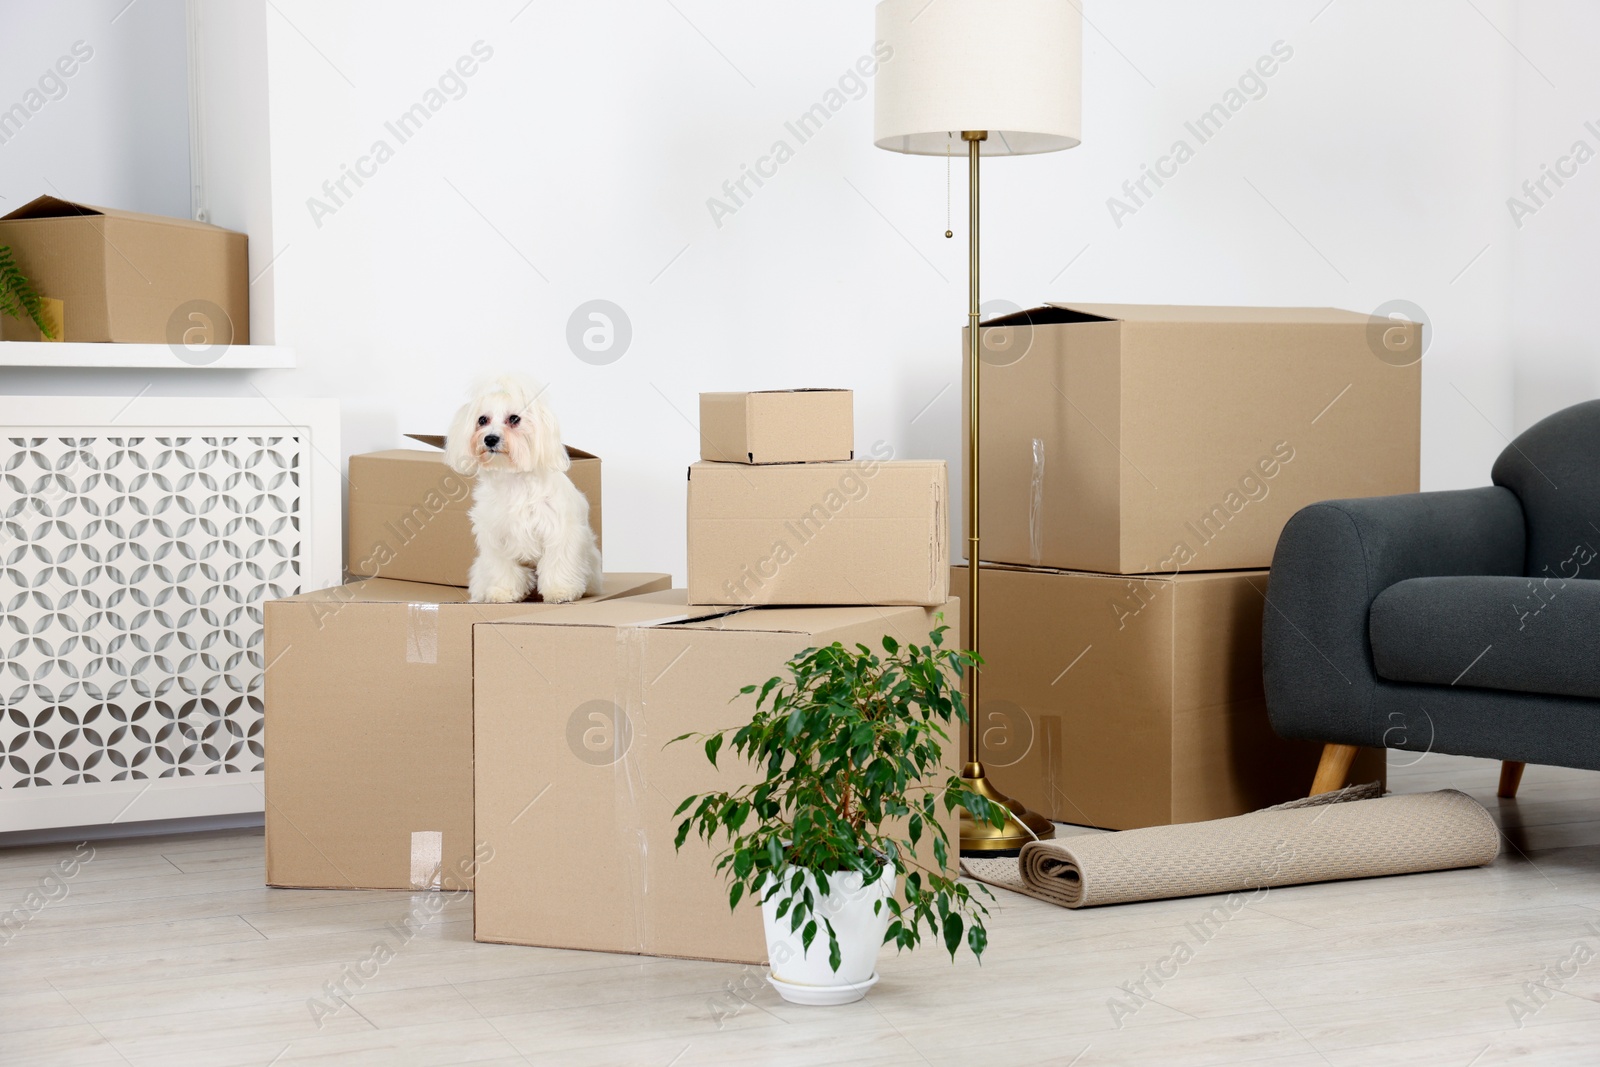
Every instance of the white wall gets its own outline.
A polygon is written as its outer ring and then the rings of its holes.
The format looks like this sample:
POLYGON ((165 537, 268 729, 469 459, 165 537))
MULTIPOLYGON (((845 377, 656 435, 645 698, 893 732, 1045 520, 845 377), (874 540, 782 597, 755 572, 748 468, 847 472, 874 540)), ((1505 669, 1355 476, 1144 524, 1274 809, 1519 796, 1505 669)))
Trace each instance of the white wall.
POLYGON ((1517 131, 1511 171, 1496 207, 1496 242, 1513 249, 1515 268, 1514 302, 1517 421, 1519 429, 1568 404, 1600 395, 1600 321, 1595 314, 1597 275, 1595 265, 1600 243, 1600 144, 1600 71, 1595 70, 1591 47, 1600 37, 1600 8, 1580 0, 1547 0, 1521 5, 1516 41, 1524 56, 1516 64, 1517 131), (1558 166, 1573 176, 1556 179, 1546 176, 1558 166), (1531 196, 1521 186, 1545 178, 1543 189, 1534 184, 1531 196), (1513 213, 1511 198, 1520 202, 1513 213))
POLYGON ((0 118, 0 215, 42 194, 162 214, 190 215, 188 105, 183 0, 78 0, 66 5, 4 0, 0 5, 0 113, 20 103, 31 112, 18 130, 0 118), (61 78, 54 65, 81 42, 80 53, 89 55, 69 77, 61 78))
MULTIPOLYGON (((696 456, 696 394, 703 389, 822 384, 855 388, 859 441, 888 440, 900 455, 957 458, 959 339, 965 304, 964 179, 958 161, 952 187, 958 239, 945 241, 945 162, 874 150, 871 95, 850 103, 719 228, 705 205, 872 46, 871 4, 863 0, 751 5, 722 0, 340 4, 278 0, 265 12, 276 340, 299 348, 301 369, 221 378, 185 371, 159 377, 156 391, 336 395, 344 401, 346 453, 393 445, 404 430, 439 430, 476 372, 521 365, 549 381, 570 441, 605 457, 608 566, 683 571, 683 466, 696 456), (578 304, 600 297, 622 306, 633 323, 633 345, 612 365, 582 363, 566 346, 566 321, 578 304), (480 39, 494 54, 405 145, 384 129, 480 39), (396 153, 318 226, 305 203, 382 137, 396 153)), ((1400 298, 1426 309, 1434 335, 1424 366, 1424 487, 1480 485, 1513 424, 1512 267, 1529 249, 1505 233, 1515 127, 1526 95, 1513 0, 1462 5, 1452 0, 1231 0, 1225 3, 1090 1, 1081 149, 985 165, 985 295, 1028 306, 1044 300, 1336 305, 1363 311, 1400 298), (1281 39, 1294 51, 1265 87, 1146 204, 1116 226, 1106 204, 1281 39)), ((149 376, 19 376, 24 391, 138 391, 149 376)))

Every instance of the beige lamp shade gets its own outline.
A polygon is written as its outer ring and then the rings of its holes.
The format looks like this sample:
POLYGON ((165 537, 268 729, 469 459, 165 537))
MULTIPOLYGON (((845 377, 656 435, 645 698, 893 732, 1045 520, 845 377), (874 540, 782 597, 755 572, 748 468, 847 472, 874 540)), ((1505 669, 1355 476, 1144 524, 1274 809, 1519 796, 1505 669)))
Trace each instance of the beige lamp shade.
POLYGON ((924 155, 966 154, 960 132, 986 130, 990 136, 981 144, 981 155, 1027 155, 1076 147, 1081 139, 1082 16, 1076 0, 884 0, 876 6, 876 39, 888 47, 876 77, 875 145, 886 150, 924 155))

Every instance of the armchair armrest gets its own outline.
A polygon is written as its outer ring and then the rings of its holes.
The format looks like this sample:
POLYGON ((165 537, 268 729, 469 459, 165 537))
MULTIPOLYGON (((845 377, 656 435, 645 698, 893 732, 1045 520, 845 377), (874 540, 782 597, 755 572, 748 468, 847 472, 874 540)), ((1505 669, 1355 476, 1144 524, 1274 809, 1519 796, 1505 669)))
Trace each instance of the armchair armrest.
POLYGON ((1380 684, 1374 669, 1368 631, 1369 610, 1376 597, 1391 585, 1410 578, 1455 575, 1519 575, 1523 572, 1525 535, 1523 510, 1515 494, 1501 486, 1475 489, 1324 502, 1301 509, 1285 526, 1274 556, 1264 620, 1264 678, 1269 715, 1276 732, 1285 737, 1353 745, 1383 747, 1384 724, 1372 721, 1372 696, 1380 684))

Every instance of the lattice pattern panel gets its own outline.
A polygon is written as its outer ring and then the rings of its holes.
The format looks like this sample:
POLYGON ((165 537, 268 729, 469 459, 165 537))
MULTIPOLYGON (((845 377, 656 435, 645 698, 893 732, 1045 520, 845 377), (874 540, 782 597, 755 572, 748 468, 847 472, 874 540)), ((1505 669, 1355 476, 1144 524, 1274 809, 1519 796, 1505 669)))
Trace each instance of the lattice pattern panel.
POLYGON ((0 439, 0 764, 0 789, 238 773, 262 768, 263 601, 300 591, 304 448, 297 436, 193 436, 11 437, 0 439))

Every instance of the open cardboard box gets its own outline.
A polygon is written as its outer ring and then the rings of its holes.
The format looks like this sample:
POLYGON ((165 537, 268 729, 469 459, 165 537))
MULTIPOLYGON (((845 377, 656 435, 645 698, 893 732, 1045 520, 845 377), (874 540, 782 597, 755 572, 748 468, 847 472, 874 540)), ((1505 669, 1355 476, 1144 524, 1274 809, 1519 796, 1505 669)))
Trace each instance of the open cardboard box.
MULTIPOLYGON (((392 449, 349 457, 349 507, 347 529, 347 569, 352 576, 371 576, 441 585, 466 586, 476 547, 469 518, 473 478, 454 471, 445 461, 443 435, 406 434, 411 439, 430 446, 434 450, 392 449)), ((590 523, 598 542, 603 534, 601 460, 592 454, 566 445, 572 468, 566 473, 590 503, 590 523)))
MULTIPOLYGON (((249 286, 246 235, 197 221, 131 212, 40 196, 0 218, 0 245, 10 246, 18 266, 42 298, 52 301, 62 340, 74 342, 116 342, 178 345, 196 339, 206 344, 249 344, 249 286)), ((41 334, 33 322, 0 315, 0 340, 39 341, 41 334)))
MULTIPOLYGON (((726 747, 714 770, 699 743, 665 744, 678 735, 744 725, 753 713, 755 697, 738 691, 782 672, 785 662, 803 649, 838 641, 878 648, 885 633, 904 643, 925 643, 940 614, 954 627, 957 607, 886 607, 724 609, 689 606, 681 589, 503 619, 474 627, 476 828, 483 857, 476 880, 474 937, 481 941, 753 963, 767 959, 759 907, 752 899, 731 913, 726 886, 714 869, 715 849, 693 836, 675 853, 676 806, 691 794, 756 782, 756 771, 726 747)), ((942 780, 957 772, 956 745, 946 746, 942 780)), ((941 819, 954 845, 960 828, 941 806, 941 819)), ((925 836, 923 861, 932 864, 931 846, 925 836)))
POLYGON ((1421 326, 1330 308, 1185 307, 1057 303, 1010 315, 980 327, 982 359, 982 559, 1010 564, 1126 574, 1268 567, 1283 524, 1300 508, 1320 500, 1416 492, 1419 487, 1421 326))
POLYGON ((607 573, 600 596, 565 605, 467 603, 464 588, 374 579, 271 601, 265 605, 266 854, 269 886, 350 889, 471 889, 474 869, 472 629, 476 622, 555 615, 600 601, 668 588, 668 575, 607 573))

